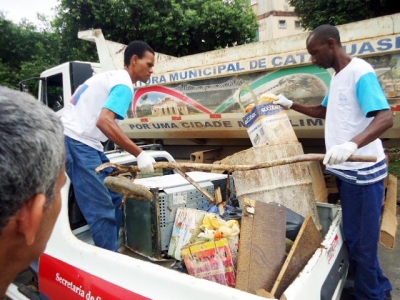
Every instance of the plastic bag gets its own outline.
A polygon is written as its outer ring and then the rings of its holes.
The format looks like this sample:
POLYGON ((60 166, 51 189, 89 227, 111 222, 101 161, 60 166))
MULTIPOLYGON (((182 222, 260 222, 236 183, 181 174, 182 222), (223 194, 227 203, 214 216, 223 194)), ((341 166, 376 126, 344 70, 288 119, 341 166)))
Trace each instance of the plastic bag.
POLYGON ((304 217, 298 214, 290 209, 286 208, 287 211, 286 216, 286 237, 291 240, 293 241, 295 240, 302 225, 305 219, 304 217))
POLYGON ((305 219, 304 217, 298 214, 292 210, 276 202, 271 202, 271 204, 282 206, 286 209, 286 238, 287 238, 293 241, 295 240, 302 225, 305 219))

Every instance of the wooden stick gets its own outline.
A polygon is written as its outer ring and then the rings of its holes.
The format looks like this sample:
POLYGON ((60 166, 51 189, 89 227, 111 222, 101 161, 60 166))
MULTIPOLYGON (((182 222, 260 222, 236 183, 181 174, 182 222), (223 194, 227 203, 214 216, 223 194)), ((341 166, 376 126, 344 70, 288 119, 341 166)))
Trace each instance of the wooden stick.
POLYGON ((179 166, 176 166, 175 165, 174 170, 178 173, 189 182, 202 193, 212 202, 215 202, 215 198, 211 195, 202 187, 183 171, 179 166))
MULTIPOLYGON (((180 168, 184 170, 209 171, 226 171, 230 173, 237 171, 246 171, 272 167, 289 164, 308 161, 323 161, 325 154, 304 154, 302 155, 298 155, 253 165, 231 165, 215 164, 193 163, 160 162, 155 163, 153 164, 154 168, 164 168, 173 169, 180 168)), ((113 175, 127 172, 134 172, 139 170, 137 166, 127 166, 110 163, 106 163, 95 169, 96 173, 101 172, 104 168, 112 167, 116 169, 113 173, 113 175)), ((351 162, 376 162, 377 158, 374 156, 369 156, 353 155, 346 161, 351 162)))

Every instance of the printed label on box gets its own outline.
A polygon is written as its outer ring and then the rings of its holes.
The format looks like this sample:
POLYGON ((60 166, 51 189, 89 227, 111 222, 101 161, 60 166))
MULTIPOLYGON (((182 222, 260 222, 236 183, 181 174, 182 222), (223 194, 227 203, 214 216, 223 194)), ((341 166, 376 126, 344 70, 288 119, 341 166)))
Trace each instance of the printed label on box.
POLYGON ((173 204, 176 205, 181 204, 185 204, 187 201, 187 193, 185 192, 177 192, 179 193, 174 193, 173 196, 173 204))
POLYGON ((289 119, 284 109, 280 105, 268 104, 263 104, 255 107, 242 119, 248 129, 247 130, 249 136, 253 146, 265 144, 276 144, 288 142, 297 142, 297 138, 289 119))
POLYGON ((227 239, 225 238, 215 241, 206 242, 199 244, 191 245, 181 250, 187 268, 190 275, 208 280, 232 287, 235 287, 235 281, 236 283, 234 268, 231 254, 227 239))

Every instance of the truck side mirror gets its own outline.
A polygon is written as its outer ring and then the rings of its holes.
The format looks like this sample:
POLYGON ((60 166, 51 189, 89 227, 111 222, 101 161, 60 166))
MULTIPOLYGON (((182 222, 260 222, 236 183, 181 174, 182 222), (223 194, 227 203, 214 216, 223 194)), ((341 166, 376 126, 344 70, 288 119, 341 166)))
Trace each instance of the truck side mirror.
POLYGON ((20 82, 19 86, 20 90, 20 91, 24 92, 29 93, 29 88, 28 84, 27 84, 24 82, 20 82))

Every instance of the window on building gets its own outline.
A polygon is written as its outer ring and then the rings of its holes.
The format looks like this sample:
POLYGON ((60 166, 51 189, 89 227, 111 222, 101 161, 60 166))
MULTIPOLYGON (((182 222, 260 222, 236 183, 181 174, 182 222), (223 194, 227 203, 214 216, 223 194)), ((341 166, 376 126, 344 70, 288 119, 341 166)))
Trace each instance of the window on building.
POLYGON ((295 21, 295 28, 298 29, 302 29, 302 23, 299 21, 295 21))
POLYGON ((284 29, 287 28, 286 20, 279 20, 279 27, 280 29, 284 29))

